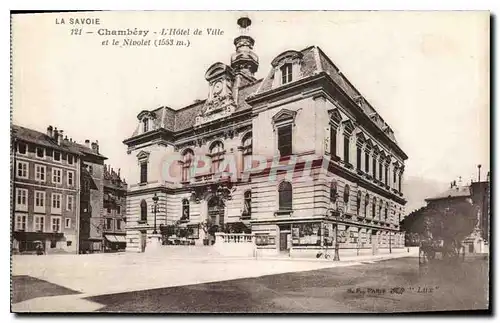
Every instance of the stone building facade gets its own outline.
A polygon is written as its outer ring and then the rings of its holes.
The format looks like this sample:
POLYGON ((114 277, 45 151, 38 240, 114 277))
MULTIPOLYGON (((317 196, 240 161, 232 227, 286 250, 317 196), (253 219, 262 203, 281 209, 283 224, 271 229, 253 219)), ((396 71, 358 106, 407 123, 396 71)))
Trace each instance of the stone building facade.
POLYGON ((80 207, 81 212, 80 247, 80 252, 85 253, 100 252, 103 248, 103 237, 104 221, 102 216, 104 193, 104 162, 107 158, 99 153, 99 147, 98 142, 90 142, 90 140, 85 140, 85 147, 92 152, 88 154, 82 159, 81 170, 82 177, 80 194, 81 198, 80 207))
POLYGON ((126 212, 126 200, 127 184, 120 174, 120 169, 116 172, 110 165, 104 165, 103 205, 102 214, 104 226, 103 229, 103 238, 104 250, 109 251, 125 250, 126 242, 125 236, 126 212))
POLYGON ((261 254, 300 254, 339 244, 341 252, 376 253, 404 246, 404 238, 399 231, 399 223, 404 214, 405 199, 401 190, 406 155, 396 141, 393 130, 353 86, 319 47, 312 46, 299 50, 288 50, 276 56, 265 78, 257 80, 255 74, 259 67, 258 57, 253 50, 254 40, 248 33, 250 18, 239 18, 238 23, 244 32, 234 40, 236 50, 231 56, 230 65, 219 62, 209 67, 205 75, 209 97, 178 110, 165 107, 139 112, 137 127, 131 137, 124 140, 132 163, 137 165, 134 177, 130 178, 127 202, 127 250, 137 252, 144 250, 148 236, 154 229, 155 217, 157 225, 175 223, 193 228, 192 238, 198 244, 213 238, 206 228, 216 226, 216 230, 224 230, 228 224, 240 223, 251 229, 261 254), (158 202, 152 201, 156 194, 158 202))
POLYGON ((64 136, 64 131, 48 126, 46 133, 12 124, 13 194, 13 216, 12 221, 13 243, 13 250, 20 252, 34 252, 37 245, 41 245, 46 253, 66 252, 77 253, 81 248, 82 241, 80 231, 82 218, 81 207, 81 193, 82 173, 88 161, 95 158, 100 159, 106 159, 98 151, 98 145, 94 142, 93 147, 79 144, 64 136))

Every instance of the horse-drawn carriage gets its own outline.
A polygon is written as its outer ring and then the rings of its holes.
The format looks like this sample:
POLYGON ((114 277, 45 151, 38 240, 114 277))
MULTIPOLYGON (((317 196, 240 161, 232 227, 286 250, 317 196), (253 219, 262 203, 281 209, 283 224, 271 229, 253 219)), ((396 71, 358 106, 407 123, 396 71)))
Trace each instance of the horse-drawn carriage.
POLYGON ((425 264, 439 259, 442 260, 457 260, 460 258, 460 254, 463 249, 463 245, 458 245, 453 241, 446 243, 442 240, 423 239, 420 240, 419 259, 419 264, 425 264))

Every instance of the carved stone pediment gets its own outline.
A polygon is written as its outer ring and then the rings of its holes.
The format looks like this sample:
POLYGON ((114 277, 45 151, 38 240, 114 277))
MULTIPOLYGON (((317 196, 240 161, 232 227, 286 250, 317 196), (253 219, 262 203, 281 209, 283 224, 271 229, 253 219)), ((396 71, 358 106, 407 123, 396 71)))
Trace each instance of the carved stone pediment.
POLYGON ((232 114, 236 110, 236 105, 232 96, 228 94, 224 96, 218 96, 209 101, 206 102, 202 113, 196 117, 195 126, 197 126, 208 122, 226 117, 232 114))

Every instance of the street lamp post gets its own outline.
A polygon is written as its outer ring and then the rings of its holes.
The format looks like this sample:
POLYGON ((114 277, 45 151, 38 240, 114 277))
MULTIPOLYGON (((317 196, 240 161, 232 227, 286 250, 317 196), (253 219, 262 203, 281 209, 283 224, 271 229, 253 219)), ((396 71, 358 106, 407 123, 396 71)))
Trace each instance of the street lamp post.
POLYGON ((336 222, 335 227, 335 244, 334 261, 339 261, 339 250, 338 233, 338 222, 336 222))
POLYGON ((156 220, 157 208, 157 204, 159 199, 156 193, 155 193, 152 199, 153 199, 154 205, 154 227, 153 234, 157 234, 156 225, 156 220))
POLYGON ((389 250, 391 254, 392 252, 392 231, 389 231, 389 250))

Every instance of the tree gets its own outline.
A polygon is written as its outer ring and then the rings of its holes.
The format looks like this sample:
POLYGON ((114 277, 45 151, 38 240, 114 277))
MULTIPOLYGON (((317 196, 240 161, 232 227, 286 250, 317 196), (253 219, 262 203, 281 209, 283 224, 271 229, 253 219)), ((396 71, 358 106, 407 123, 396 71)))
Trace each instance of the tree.
POLYGON ((224 227, 224 232, 227 233, 250 233, 251 231, 242 221, 238 222, 226 223, 224 227))
POLYGON ((477 214, 478 208, 467 200, 448 199, 436 202, 432 202, 425 207, 413 212, 405 219, 401 223, 401 229, 412 235, 418 235, 420 243, 436 251, 437 247, 443 252, 443 256, 458 255, 464 239, 474 232, 477 222, 477 214))

